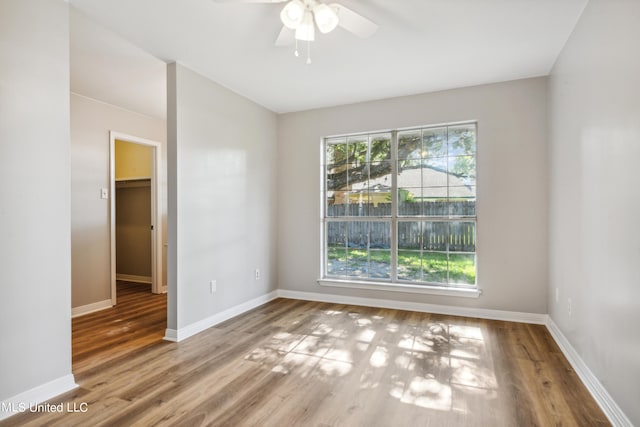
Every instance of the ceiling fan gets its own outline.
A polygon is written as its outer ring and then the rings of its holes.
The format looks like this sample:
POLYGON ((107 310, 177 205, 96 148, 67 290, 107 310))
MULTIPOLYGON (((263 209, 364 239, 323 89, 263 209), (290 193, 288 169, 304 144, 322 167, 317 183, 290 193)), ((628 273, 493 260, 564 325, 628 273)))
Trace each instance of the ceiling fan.
POLYGON ((298 40, 307 42, 307 64, 311 63, 310 52, 310 42, 315 40, 315 27, 323 34, 329 33, 339 26, 361 38, 367 38, 374 34, 378 27, 375 23, 354 11, 338 3, 327 4, 317 0, 214 0, 221 3, 286 3, 280 14, 283 27, 275 42, 275 46, 286 46, 296 43, 295 56, 299 55, 297 45, 298 40))

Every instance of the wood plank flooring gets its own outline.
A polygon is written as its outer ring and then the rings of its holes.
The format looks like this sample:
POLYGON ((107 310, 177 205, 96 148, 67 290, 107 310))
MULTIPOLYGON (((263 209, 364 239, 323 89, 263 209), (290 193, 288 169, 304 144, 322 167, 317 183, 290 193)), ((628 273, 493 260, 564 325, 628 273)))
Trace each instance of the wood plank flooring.
POLYGON ((72 354, 73 372, 77 379, 92 368, 110 361, 117 360, 131 353, 162 341, 166 327, 167 294, 151 294, 150 285, 121 281, 117 281, 117 305, 110 309, 72 319, 72 354))
POLYGON ((156 426, 494 426, 601 426, 610 425, 543 326, 363 307, 278 299, 179 343, 162 342, 166 297, 139 293, 131 286, 120 294, 118 307, 73 320, 73 370, 80 388, 50 403, 79 408, 86 402, 86 413, 22 413, 0 423, 9 426, 156 426))

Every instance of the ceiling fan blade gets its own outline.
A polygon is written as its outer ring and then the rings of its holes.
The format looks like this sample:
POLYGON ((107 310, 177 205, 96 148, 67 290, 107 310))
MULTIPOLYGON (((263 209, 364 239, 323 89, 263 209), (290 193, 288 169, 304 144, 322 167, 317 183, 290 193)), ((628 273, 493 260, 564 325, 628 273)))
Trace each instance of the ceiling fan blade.
POLYGON ((219 3, 282 3, 287 1, 289 0, 213 0, 214 2, 219 3))
POLYGON ((335 11, 338 16, 338 25, 348 31, 362 38, 367 38, 374 34, 378 28, 378 25, 361 15, 342 5, 334 3, 329 6, 335 11))
POLYGON ((295 35, 295 30, 290 29, 285 26, 283 26, 275 43, 275 46, 281 47, 282 46, 289 46, 293 44, 295 35))

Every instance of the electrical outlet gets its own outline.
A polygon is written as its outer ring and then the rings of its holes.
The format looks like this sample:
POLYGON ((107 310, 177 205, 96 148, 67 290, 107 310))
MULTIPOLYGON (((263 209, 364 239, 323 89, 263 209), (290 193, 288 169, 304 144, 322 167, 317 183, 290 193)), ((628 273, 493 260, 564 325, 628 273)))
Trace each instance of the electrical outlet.
POLYGON ((555 289, 555 302, 558 303, 559 301, 559 289, 557 286, 555 289))
POLYGON ((216 292, 217 290, 217 281, 215 280, 211 280, 210 283, 210 293, 212 294, 216 292))
POLYGON ((572 299, 570 298, 568 298, 568 315, 571 316, 572 314, 572 299))
POLYGON ((260 271, 259 269, 255 269, 255 280, 260 280, 260 271))

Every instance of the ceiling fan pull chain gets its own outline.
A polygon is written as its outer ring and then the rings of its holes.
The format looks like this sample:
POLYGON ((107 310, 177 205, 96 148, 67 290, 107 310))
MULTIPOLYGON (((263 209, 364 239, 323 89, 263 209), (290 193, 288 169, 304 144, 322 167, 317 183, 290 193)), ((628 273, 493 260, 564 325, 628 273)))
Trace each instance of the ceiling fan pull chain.
POLYGON ((297 58, 299 56, 298 45, 298 39, 295 39, 295 49, 294 54, 297 58))
POLYGON ((307 57, 306 64, 311 64, 311 45, 309 39, 307 42, 307 57))

